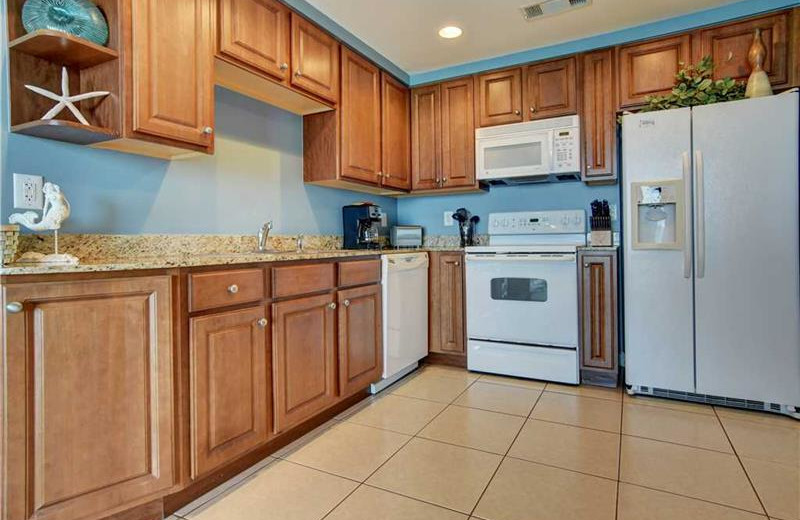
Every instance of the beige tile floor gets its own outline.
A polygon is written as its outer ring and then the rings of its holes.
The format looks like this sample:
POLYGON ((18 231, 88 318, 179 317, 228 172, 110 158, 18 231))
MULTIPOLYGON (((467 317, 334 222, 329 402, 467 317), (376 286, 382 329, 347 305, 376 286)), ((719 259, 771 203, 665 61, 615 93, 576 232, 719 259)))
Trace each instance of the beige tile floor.
POLYGON ((558 385, 477 374, 444 367, 427 367, 378 396, 370 398, 277 453, 269 459, 177 512, 175 518, 190 520, 469 520, 673 520, 800 520, 800 422, 778 416, 624 395, 621 390, 558 385))

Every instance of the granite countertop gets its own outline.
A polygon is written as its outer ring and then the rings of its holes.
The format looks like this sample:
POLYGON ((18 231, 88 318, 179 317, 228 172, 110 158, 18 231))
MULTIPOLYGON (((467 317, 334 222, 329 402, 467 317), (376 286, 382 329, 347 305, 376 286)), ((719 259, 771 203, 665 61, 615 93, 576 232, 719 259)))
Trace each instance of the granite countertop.
POLYGON ((75 265, 46 265, 18 263, 0 267, 0 276, 84 273, 162 269, 207 266, 221 266, 243 264, 306 260, 317 260, 407 253, 412 252, 463 251, 460 247, 440 246, 433 246, 416 249, 347 250, 339 249, 292 251, 281 251, 272 253, 240 252, 207 253, 164 256, 139 256, 127 258, 95 259, 75 265))

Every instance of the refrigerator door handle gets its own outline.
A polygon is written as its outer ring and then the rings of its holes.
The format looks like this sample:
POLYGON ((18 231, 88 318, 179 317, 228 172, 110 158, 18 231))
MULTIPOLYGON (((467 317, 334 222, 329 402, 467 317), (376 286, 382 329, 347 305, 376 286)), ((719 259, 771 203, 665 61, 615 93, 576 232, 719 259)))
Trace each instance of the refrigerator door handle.
POLYGON ((692 220, 691 203, 692 192, 691 181, 691 159, 689 151, 682 153, 684 193, 684 244, 683 249, 684 277, 689 280, 692 275, 692 270, 693 264, 691 255, 692 247, 692 241, 691 224, 692 220))
POLYGON ((705 212, 704 189, 704 170, 703 155, 701 151, 695 151, 695 204, 696 226, 696 254, 697 262, 696 273, 698 278, 704 278, 705 274, 706 261, 705 254, 705 212))

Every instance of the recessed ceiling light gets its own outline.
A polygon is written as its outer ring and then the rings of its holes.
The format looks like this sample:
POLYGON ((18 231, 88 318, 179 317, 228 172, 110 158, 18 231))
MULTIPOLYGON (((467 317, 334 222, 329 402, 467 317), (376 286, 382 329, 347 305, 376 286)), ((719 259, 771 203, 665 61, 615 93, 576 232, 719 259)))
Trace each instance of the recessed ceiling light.
POLYGON ((463 32, 462 29, 456 26, 446 26, 441 28, 438 33, 440 37, 447 39, 452 39, 461 36, 463 32))

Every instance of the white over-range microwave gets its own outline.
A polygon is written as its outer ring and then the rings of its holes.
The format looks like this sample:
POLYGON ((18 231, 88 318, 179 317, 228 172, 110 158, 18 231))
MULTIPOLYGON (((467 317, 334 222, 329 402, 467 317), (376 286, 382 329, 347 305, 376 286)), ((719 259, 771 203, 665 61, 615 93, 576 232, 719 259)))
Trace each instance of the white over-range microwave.
POLYGON ((581 161, 580 142, 580 124, 578 115, 476 129, 476 174, 478 180, 495 185, 580 180, 581 161))

